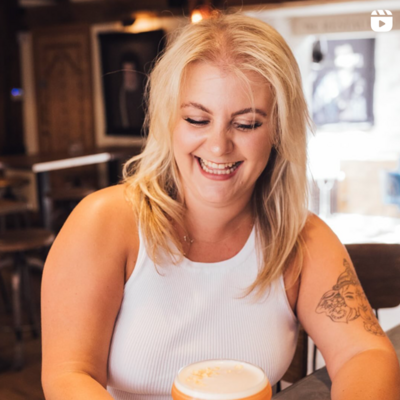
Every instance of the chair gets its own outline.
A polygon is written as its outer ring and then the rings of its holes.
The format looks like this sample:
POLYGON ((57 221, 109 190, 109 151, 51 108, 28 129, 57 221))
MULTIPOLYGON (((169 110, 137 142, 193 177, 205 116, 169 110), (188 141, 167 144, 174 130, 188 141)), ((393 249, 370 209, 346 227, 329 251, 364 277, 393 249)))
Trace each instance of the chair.
POLYGON ((12 291, 12 308, 14 324, 14 330, 16 337, 14 364, 14 369, 21 369, 23 365, 23 357, 22 338, 23 334, 22 317, 22 298, 24 297, 29 310, 28 316, 33 335, 35 337, 39 336, 40 326, 34 307, 34 303, 31 294, 29 269, 32 268, 43 269, 44 263, 41 259, 28 256, 27 252, 33 250, 47 247, 51 245, 54 239, 54 233, 45 229, 40 229, 31 228, 27 229, 10 230, 0 235, 0 255, 6 257, 0 259, 0 270, 7 267, 12 267, 11 285, 12 291))
POLYGON ((308 335, 304 329, 300 324, 299 330, 297 344, 295 353, 292 361, 288 369, 283 377, 277 382, 274 394, 275 393, 279 393, 281 390, 281 381, 284 381, 291 384, 295 383, 307 375, 308 359, 308 335))
MULTIPOLYGON (((29 226, 28 214, 29 208, 27 203, 25 202, 0 198, 0 234, 5 232, 7 227, 6 220, 7 217, 12 216, 14 217, 14 222, 16 227, 20 227, 18 216, 23 216, 25 221, 26 226, 29 226)), ((4 303, 8 312, 11 312, 11 305, 7 296, 4 282, 2 277, 0 273, 0 293, 4 303)), ((0 178, 0 189, 12 183, 13 182, 3 178, 0 178)))
POLYGON ((303 378, 307 375, 307 369, 308 347, 308 336, 302 326, 300 326, 299 331, 297 345, 294 357, 291 364, 282 379, 283 380, 289 383, 294 383, 303 378))
POLYGON ((18 193, 18 190, 25 186, 29 185, 30 181, 26 178, 14 177, 8 177, 0 176, 0 199, 4 199, 16 201, 25 202, 26 199, 18 193))
MULTIPOLYGON (((382 308, 390 308, 400 306, 400 244, 366 243, 361 244, 347 244, 346 248, 352 261, 361 284, 371 306, 374 310, 378 319, 378 310, 382 308)), ((314 345, 313 362, 313 370, 316 370, 316 361, 317 349, 314 345)))
POLYGON ((74 208, 83 198, 96 191, 97 189, 91 187, 66 186, 54 189, 46 194, 46 200, 48 209, 51 210, 51 227, 53 231, 58 232, 74 208))
POLYGON ((27 203, 20 201, 4 199, 0 199, 0 271, 8 267, 12 267, 11 282, 12 300, 11 305, 6 292, 6 286, 0 273, 0 289, 7 311, 12 312, 14 323, 14 330, 16 337, 14 364, 14 369, 21 369, 23 365, 22 336, 23 331, 22 320, 22 300, 25 299, 29 317, 30 327, 35 338, 39 335, 40 325, 34 309, 34 303, 31 296, 30 281, 30 268, 43 269, 44 263, 41 259, 28 256, 28 252, 50 246, 54 239, 54 233, 45 229, 30 228, 28 214, 29 208, 27 203), (24 215, 26 228, 22 230, 19 223, 15 224, 16 228, 12 229, 6 229, 5 218, 9 216, 17 217, 19 215, 24 215))
POLYGON ((366 243, 368 244, 352 244, 346 245, 346 247, 365 293, 372 307, 375 311, 378 318, 378 309, 383 308, 390 308, 400 306, 400 244, 366 243))
POLYGON ((10 191, 14 188, 18 188, 26 185, 29 184, 29 180, 23 178, 15 177, 0 177, 0 190, 5 190, 9 193, 11 193, 10 191))
MULTIPOLYGON (((26 225, 29 225, 29 221, 28 217, 29 207, 26 202, 13 200, 3 199, 0 198, 0 234, 6 230, 6 217, 13 215, 15 218, 19 215, 24 217, 26 225)), ((16 225, 19 226, 19 222, 18 219, 15 219, 16 225)))
POLYGON ((91 187, 67 187, 63 188, 56 189, 48 193, 47 196, 51 198, 54 201, 65 201, 70 202, 77 203, 85 197, 92 193, 96 191, 96 189, 91 187))

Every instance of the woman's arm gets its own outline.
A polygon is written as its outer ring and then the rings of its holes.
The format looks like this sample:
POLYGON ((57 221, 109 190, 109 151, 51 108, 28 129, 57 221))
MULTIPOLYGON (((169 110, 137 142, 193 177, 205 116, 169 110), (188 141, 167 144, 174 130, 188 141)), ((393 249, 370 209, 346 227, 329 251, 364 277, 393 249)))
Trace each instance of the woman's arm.
POLYGON ((399 363, 396 355, 393 351, 389 351, 382 349, 372 349, 363 351, 353 357, 342 365, 332 380, 333 382, 331 390, 332 400, 355 400, 362 399, 367 400, 371 399, 400 400, 400 380, 399 363))
POLYGON ((124 198, 124 186, 115 186, 95 193, 87 197, 76 207, 61 231, 52 247, 45 265, 42 284, 42 343, 43 349, 42 382, 46 400, 112 399, 105 389, 107 381, 107 363, 110 343, 115 322, 123 296, 126 266, 135 263, 138 249, 137 229, 132 211, 124 198))
POLYGON ((332 400, 362 400, 371 399, 400 400, 400 371, 398 359, 391 343, 382 330, 366 298, 347 252, 345 248, 325 223, 315 216, 311 216, 303 232, 306 248, 297 308, 299 320, 318 347, 324 357, 332 383, 332 400))

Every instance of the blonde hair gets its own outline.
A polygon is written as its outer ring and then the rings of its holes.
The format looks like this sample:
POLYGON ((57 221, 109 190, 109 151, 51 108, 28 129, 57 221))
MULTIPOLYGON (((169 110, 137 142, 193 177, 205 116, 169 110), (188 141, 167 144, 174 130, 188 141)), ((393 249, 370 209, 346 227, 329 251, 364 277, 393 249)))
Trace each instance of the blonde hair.
POLYGON ((256 289, 256 293, 263 293, 270 283, 282 274, 290 262, 296 260, 296 278, 300 274, 303 255, 303 246, 300 234, 307 217, 306 138, 309 121, 307 107, 302 90, 300 73, 294 56, 282 37, 270 26, 259 20, 239 14, 229 15, 218 14, 212 18, 183 28, 157 61, 149 79, 147 90, 148 108, 146 123, 148 134, 146 146, 141 154, 130 159, 124 167, 124 180, 127 186, 127 197, 133 204, 150 257, 157 265, 157 254, 161 247, 171 256, 171 261, 175 264, 181 259, 183 252, 182 244, 174 227, 175 223, 185 230, 183 219, 185 208, 177 195, 182 192, 181 184, 172 149, 172 134, 179 107, 180 91, 186 68, 193 62, 203 61, 230 68, 245 77, 243 73, 253 71, 264 77, 271 87, 274 99, 272 114, 275 133, 274 144, 268 164, 256 183, 252 199, 252 205, 256 223, 257 245, 263 256, 257 279, 247 290, 247 294, 256 289))

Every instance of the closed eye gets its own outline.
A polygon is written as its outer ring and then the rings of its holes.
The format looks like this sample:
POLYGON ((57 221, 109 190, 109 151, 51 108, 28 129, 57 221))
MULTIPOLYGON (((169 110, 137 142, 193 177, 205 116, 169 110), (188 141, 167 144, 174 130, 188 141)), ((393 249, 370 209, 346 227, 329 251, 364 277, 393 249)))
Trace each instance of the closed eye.
MULTIPOLYGON (((233 126, 237 129, 244 131, 253 130, 258 128, 262 126, 262 123, 257 121, 251 124, 247 124, 233 123, 233 126)), ((203 126, 207 125, 211 122, 208 120, 198 120, 187 117, 183 119, 192 125, 203 126)))
POLYGON ((262 123, 258 122, 254 122, 253 124, 243 124, 235 123, 233 124, 235 128, 244 131, 253 130, 258 128, 262 126, 262 123))
POLYGON ((197 120, 187 117, 188 118, 184 118, 184 120, 193 125, 203 126, 209 124, 209 120, 197 120))

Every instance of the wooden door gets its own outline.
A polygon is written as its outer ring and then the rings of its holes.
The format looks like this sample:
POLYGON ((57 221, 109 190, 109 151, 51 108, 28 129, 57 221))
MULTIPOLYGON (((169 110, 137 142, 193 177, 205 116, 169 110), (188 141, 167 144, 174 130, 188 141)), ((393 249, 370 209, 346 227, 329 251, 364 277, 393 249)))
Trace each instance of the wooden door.
POLYGON ((92 93, 92 74, 89 26, 69 26, 67 27, 55 27, 37 30, 33 32, 34 59, 38 120, 39 147, 41 153, 69 152, 73 153, 94 146, 93 108, 92 93))
MULTIPOLYGON (((92 72, 90 36, 90 25, 75 25, 44 28, 33 30, 34 65, 37 107, 38 133, 38 146, 41 154, 66 153, 72 155, 79 155, 82 151, 94 147, 95 143, 93 107, 92 72)), ((73 169, 51 172, 51 187, 70 186, 96 186, 96 166, 87 166, 73 169)))

